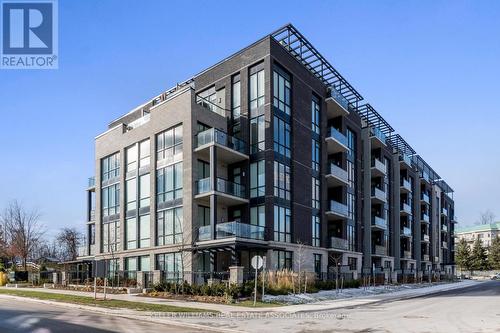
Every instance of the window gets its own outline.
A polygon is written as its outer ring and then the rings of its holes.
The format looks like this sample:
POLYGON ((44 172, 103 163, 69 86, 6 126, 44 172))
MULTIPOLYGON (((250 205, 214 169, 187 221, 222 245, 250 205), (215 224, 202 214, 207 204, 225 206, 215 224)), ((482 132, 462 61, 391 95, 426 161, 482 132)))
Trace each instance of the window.
POLYGON ((347 133, 346 133, 348 145, 348 157, 349 157, 353 160, 355 160, 356 156, 355 157, 356 147, 356 134, 352 131, 349 129, 347 129, 347 133))
POLYGON ((126 180, 125 187, 126 208, 127 211, 134 210, 138 207, 136 207, 137 191, 137 183, 136 178, 134 178, 126 180))
POLYGON ((176 244, 182 242, 183 211, 182 207, 175 208, 157 212, 157 245, 159 246, 167 244, 176 244))
POLYGON ((139 270, 142 271, 149 271, 151 270, 150 263, 150 256, 146 255, 144 256, 140 256, 139 259, 139 270))
POLYGON ((320 144, 318 140, 312 139, 312 169, 315 171, 319 172, 320 166, 320 144))
POLYGON ((291 154, 291 150, 290 149, 291 145, 290 134, 290 124, 289 124, 280 118, 274 115, 274 129, 273 133, 274 141, 274 151, 286 157, 290 158, 291 154))
POLYGON ((281 270, 285 269, 292 270, 293 268, 292 255, 293 255, 291 251, 279 251, 275 250, 274 252, 273 250, 273 257, 275 265, 275 269, 277 270, 281 270))
POLYGON ((202 206, 198 206, 198 221, 200 226, 206 226, 210 224, 210 208, 208 207, 202 206))
POLYGON ((260 226, 265 227, 265 208, 264 204, 259 206, 253 207, 250 208, 250 224, 252 225, 256 225, 260 226))
POLYGON ((265 162, 266 161, 262 160, 257 162, 251 163, 250 168, 250 197, 252 198, 266 195, 265 194, 265 162))
POLYGON ((150 173, 142 175, 139 178, 139 208, 148 207, 150 206, 150 173))
POLYGON ((290 115, 291 97, 291 89, 290 78, 289 74, 285 73, 281 68, 277 67, 274 71, 273 76, 273 106, 288 115, 290 115))
POLYGON ((125 270, 128 271, 137 271, 138 268, 137 257, 128 257, 130 258, 125 258, 125 270))
POLYGON ((312 246, 320 247, 320 220, 319 216, 315 215, 313 215, 312 218, 312 246))
POLYGON ((348 262, 349 270, 357 270, 357 258, 353 257, 348 257, 348 262))
POLYGON ((287 200, 290 200, 290 167, 274 160, 274 196, 287 200))
POLYGON ((148 139, 139 143, 139 167, 144 167, 150 164, 150 140, 148 139))
POLYGON ((265 101, 264 95, 265 97, 265 81, 264 70, 262 69, 256 72, 252 73, 252 71, 255 71, 259 66, 250 69, 251 74, 250 77, 250 108, 251 111, 263 105, 265 101))
POLYGON ((120 247, 120 224, 119 219, 115 221, 110 222, 102 224, 103 230, 103 236, 102 240, 103 246, 103 253, 118 251, 120 247))
POLYGON ((312 207, 316 209, 320 209, 320 180, 314 177, 312 177, 312 207))
POLYGON ((114 154, 102 159, 101 164, 102 171, 101 172, 102 177, 101 177, 103 182, 108 180, 111 179, 118 177, 120 173, 120 153, 116 153, 114 154))
POLYGON ((250 143, 251 153, 256 153, 265 150, 265 119, 263 115, 257 117, 251 118, 250 123, 250 143))
POLYGON ((136 249, 137 247, 137 217, 134 217, 126 219, 126 228, 125 230, 126 232, 125 236, 126 240, 126 248, 129 249, 136 249))
POLYGON ((202 179, 210 177, 210 165, 209 163, 202 160, 198 160, 198 179, 202 179))
POLYGON ((212 112, 216 112, 218 111, 216 106, 217 98, 217 94, 215 90, 215 89, 214 85, 213 87, 207 89, 201 92, 196 95, 196 103, 212 111, 212 112))
POLYGON ((151 246, 150 245, 150 216, 148 213, 147 215, 143 215, 139 217, 139 248, 143 248, 151 246))
POLYGON ((322 270, 322 255, 320 254, 314 254, 314 270, 316 274, 321 274, 322 270))
POLYGON ((161 159, 171 158, 175 155, 182 152, 183 146, 183 125, 179 125, 161 133, 157 135, 156 139, 157 141, 157 160, 163 160, 161 159))
POLYGON ((349 224, 348 226, 347 224, 347 236, 348 250, 351 251, 356 251, 356 230, 355 226, 349 224))
POLYGON ((127 150, 126 151, 126 173, 137 170, 137 145, 135 144, 125 149, 127 150))
POLYGON ((102 213, 103 217, 119 214, 119 205, 120 201, 119 196, 119 184, 115 184, 110 186, 103 188, 101 192, 102 194, 102 213))
POLYGON ((276 205, 274 207, 274 240, 284 242, 291 242, 291 220, 290 209, 276 205))
POLYGON ((315 96, 313 96, 311 104, 312 127, 312 131, 317 134, 319 135, 320 133, 320 108, 319 99, 315 96))
POLYGON ((160 254, 156 255, 156 269, 161 271, 170 272, 179 272, 181 269, 181 254, 179 253, 167 253, 163 254, 160 254))
POLYGON ((160 203, 173 200, 175 199, 182 198, 183 182, 183 173, 182 162, 171 165, 164 168, 157 170, 157 202, 160 203))
POLYGON ((239 74, 232 77, 232 114, 233 120, 235 120, 239 119, 241 111, 240 109, 241 103, 241 87, 240 78, 239 74))

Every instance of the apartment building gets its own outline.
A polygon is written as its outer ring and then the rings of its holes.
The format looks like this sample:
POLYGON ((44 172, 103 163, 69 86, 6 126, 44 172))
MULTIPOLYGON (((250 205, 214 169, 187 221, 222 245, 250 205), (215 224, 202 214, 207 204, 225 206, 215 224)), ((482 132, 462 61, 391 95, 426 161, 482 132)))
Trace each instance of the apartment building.
POLYGON ((471 247, 476 239, 480 239, 482 241, 482 245, 486 247, 490 246, 493 239, 500 236, 500 222, 496 222, 494 223, 486 224, 470 226, 455 229, 456 245, 461 239, 465 239, 471 247))
POLYGON ((454 220, 453 190, 411 147, 370 104, 364 103, 361 95, 307 40, 293 25, 286 25, 110 123, 107 131, 95 137, 95 176, 88 181, 88 203, 87 240, 80 259, 109 259, 110 269, 149 271, 188 271, 223 272, 234 266, 249 270, 251 257, 258 254, 266 257, 266 269, 296 269, 299 262, 307 270, 326 273, 341 264, 343 270, 358 273, 375 269, 397 270, 452 270, 454 266, 453 246, 454 220))

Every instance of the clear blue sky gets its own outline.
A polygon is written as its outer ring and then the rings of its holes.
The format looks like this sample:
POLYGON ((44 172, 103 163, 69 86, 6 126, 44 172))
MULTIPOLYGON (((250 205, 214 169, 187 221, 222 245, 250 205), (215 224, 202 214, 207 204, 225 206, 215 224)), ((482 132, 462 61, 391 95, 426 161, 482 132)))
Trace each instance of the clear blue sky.
POLYGON ((480 211, 491 209, 500 220, 497 192, 500 185, 499 107, 495 99, 500 90, 500 38, 499 1, 315 1, 227 1, 81 1, 59 0, 59 70, 17 71, 0 70, 1 153, 0 174, 0 206, 15 198, 42 211, 43 221, 52 233, 60 226, 83 226, 85 215, 85 189, 87 178, 93 174, 93 138, 105 130, 108 122, 164 90, 184 80, 288 22, 293 23, 309 40, 328 59, 455 190, 456 210, 462 224, 474 223, 480 211))

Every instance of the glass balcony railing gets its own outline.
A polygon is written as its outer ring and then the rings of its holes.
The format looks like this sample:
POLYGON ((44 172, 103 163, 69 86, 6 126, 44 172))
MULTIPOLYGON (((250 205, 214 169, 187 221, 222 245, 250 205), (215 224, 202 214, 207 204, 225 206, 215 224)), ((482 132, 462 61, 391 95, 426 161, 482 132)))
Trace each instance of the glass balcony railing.
POLYGON ((343 145, 347 147, 348 145, 347 137, 334 127, 330 127, 328 134, 328 137, 332 137, 343 145))
POLYGON ((347 239, 346 239, 335 237, 331 236, 333 237, 330 237, 330 248, 345 250, 349 249, 348 248, 348 243, 347 239))
POLYGON ((445 232, 448 232, 448 226, 444 224, 441 225, 441 230, 445 232))
POLYGON ((421 178, 425 180, 426 182, 430 183, 430 177, 428 173, 424 172, 421 173, 421 178))
POLYGON ((411 184, 409 180, 405 178, 402 178, 401 181, 401 186, 409 191, 411 191, 412 187, 411 189, 411 184))
POLYGON ((447 216, 448 216, 448 210, 446 208, 442 208, 442 215, 447 216))
POLYGON ((423 221, 429 223, 430 219, 429 220, 429 215, 425 213, 422 213, 421 216, 421 221, 423 221))
POLYGON ((422 260, 425 261, 430 261, 430 256, 427 254, 423 254, 422 256, 422 260))
POLYGON ((430 240, 430 236, 427 234, 422 234, 422 238, 421 239, 422 241, 429 242, 430 240))
POLYGON ((372 226, 373 226, 386 230, 387 228, 387 223, 386 219, 383 218, 378 216, 372 216, 372 226))
POLYGON ((333 87, 330 87, 330 97, 331 97, 341 106, 347 111, 348 111, 349 107, 349 103, 338 90, 333 87))
POLYGON ((95 186, 95 177, 89 177, 88 180, 88 188, 96 187, 95 186))
POLYGON ((403 227, 401 230, 401 235, 409 237, 412 236, 412 231, 411 229, 407 227, 403 227))
POLYGON ((207 144, 216 143, 226 147, 244 154, 247 154, 247 146, 244 141, 229 135, 224 132, 214 128, 209 129, 197 134, 197 147, 199 147, 207 144))
POLYGON ((385 164, 377 158, 373 158, 372 161, 371 167, 376 169, 380 171, 381 173, 386 174, 387 172, 387 168, 385 164))
POLYGON ((409 166, 411 166, 412 165, 411 158, 409 155, 403 154, 401 155, 400 156, 400 161, 402 161, 408 165, 409 166))
POLYGON ((387 250, 386 246, 380 245, 374 245, 372 249, 373 253, 373 254, 380 255, 385 255, 387 254, 387 250))
POLYGON ((401 202, 401 208, 400 206, 401 211, 402 211, 408 214, 411 214, 412 210, 411 211, 411 206, 408 204, 403 202, 402 204, 401 202))
POLYGON ((331 211, 337 214, 345 216, 348 216, 348 209, 347 205, 344 204, 336 201, 335 200, 331 200, 330 203, 330 211, 331 211))
MULTIPOLYGON (((245 198, 245 189, 244 185, 239 184, 231 182, 227 180, 221 178, 217 178, 215 186, 216 186, 215 191, 235 196, 242 198, 245 198)), ((197 194, 201 194, 209 192, 214 190, 211 185, 211 178, 209 177, 197 181, 197 194)))
POLYGON ((332 175, 344 181, 345 182, 347 182, 348 178, 348 174, 347 171, 341 168, 335 164, 334 163, 330 163, 330 175, 332 175))
POLYGON ((198 241, 203 241, 212 239, 211 238, 211 236, 210 225, 206 225, 208 226, 200 226, 198 230, 198 241))
POLYGON ((371 196, 383 201, 387 200, 386 199, 386 195, 385 191, 375 186, 372 187, 371 196))
POLYGON ((220 223, 216 225, 216 235, 217 239, 233 237, 245 238, 250 239, 260 240, 264 240, 265 236, 265 227, 256 225, 242 223, 233 221, 234 222, 230 222, 220 223))
POLYGON ((448 248, 448 243, 445 241, 442 242, 442 247, 446 249, 448 248))
POLYGON ((371 136, 376 138, 378 139, 385 144, 386 144, 386 137, 384 133, 377 127, 373 127, 371 131, 371 136))
POLYGON ((423 192, 421 194, 421 201, 426 202, 424 203, 430 204, 430 200, 429 195, 423 192))
POLYGON ((405 259, 410 259, 412 258, 412 254, 411 251, 402 251, 402 255, 401 257, 405 259))

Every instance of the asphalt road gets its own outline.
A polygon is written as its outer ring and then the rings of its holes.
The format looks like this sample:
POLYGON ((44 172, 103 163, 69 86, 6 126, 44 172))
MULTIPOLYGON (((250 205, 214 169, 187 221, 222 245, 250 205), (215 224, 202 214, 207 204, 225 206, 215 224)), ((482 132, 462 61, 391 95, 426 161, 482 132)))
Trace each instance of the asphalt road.
POLYGON ((454 332, 475 333, 500 332, 500 281, 489 281, 471 287, 443 292, 427 296, 398 301, 389 301, 381 303, 337 310, 333 312, 328 311, 295 315, 279 314, 280 318, 262 317, 246 318, 228 318, 178 319, 181 326, 166 325, 112 316, 58 306, 53 306, 37 303, 9 300, 0 298, 0 332, 22 332, 39 333, 68 332, 72 333, 111 332, 180 332, 201 332, 205 330, 182 327, 183 322, 187 322, 247 332, 272 333, 286 332, 311 333, 397 332, 441 333, 454 332))

